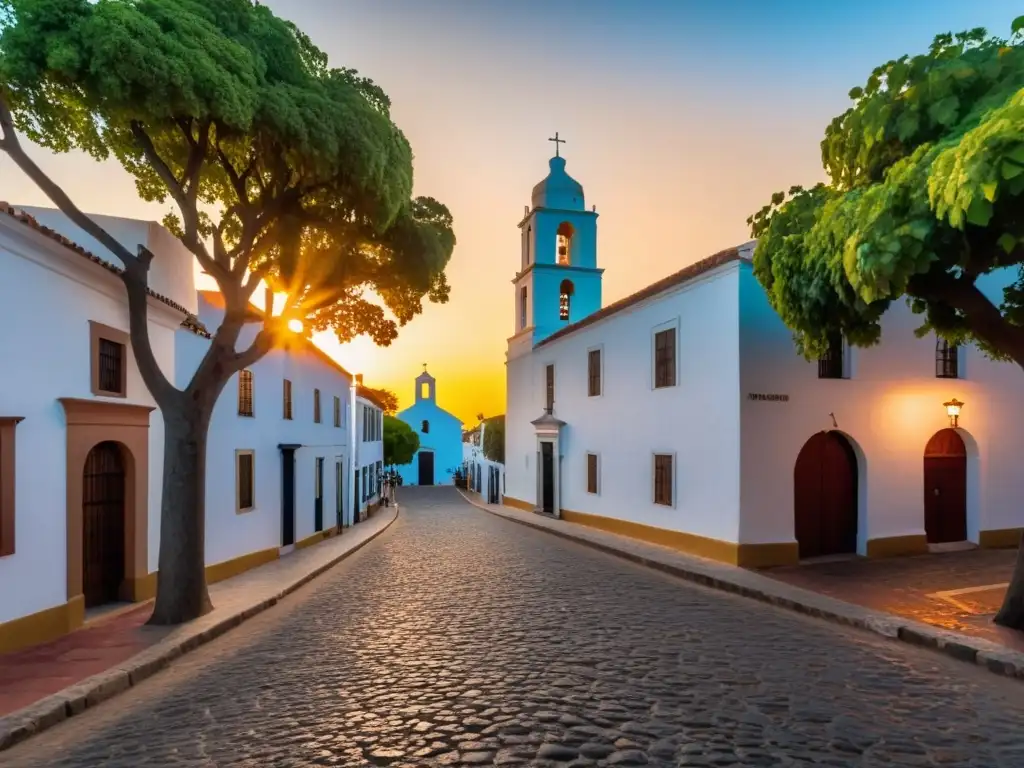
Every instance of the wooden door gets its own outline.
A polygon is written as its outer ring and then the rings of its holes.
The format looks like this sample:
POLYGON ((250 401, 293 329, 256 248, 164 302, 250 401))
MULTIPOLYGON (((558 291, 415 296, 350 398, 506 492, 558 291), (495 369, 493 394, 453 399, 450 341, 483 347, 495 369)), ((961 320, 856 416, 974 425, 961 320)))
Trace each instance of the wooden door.
POLYGON ((113 442, 104 442, 95 446, 87 456, 83 476, 83 591, 86 608, 118 601, 125 574, 125 475, 120 446, 113 442))
POLYGON ((287 546, 295 544, 295 448, 281 448, 282 462, 282 502, 281 506, 282 546, 287 546))
POLYGON ((344 501, 343 488, 343 461, 336 461, 336 524, 339 534, 344 527, 343 512, 344 501))
POLYGON ((822 432, 811 437, 801 450, 794 470, 795 532, 801 559, 829 555, 856 553, 857 536, 857 472, 856 457, 848 440, 839 432, 822 432))
POLYGON ((323 501, 324 457, 316 457, 315 462, 315 486, 314 509, 314 531, 319 532, 323 530, 323 501))
POLYGON ((929 543, 945 543, 966 541, 967 535, 966 490, 966 446, 955 429, 947 428, 935 434, 929 441, 925 449, 924 464, 924 511, 926 538, 929 543))
POLYGON ((434 484, 434 455, 432 451, 420 451, 418 455, 418 484, 422 486, 429 486, 434 484))
POLYGON ((549 442, 541 442, 542 501, 542 510, 547 514, 554 514, 554 494, 553 471, 554 466, 553 453, 553 444, 549 442))

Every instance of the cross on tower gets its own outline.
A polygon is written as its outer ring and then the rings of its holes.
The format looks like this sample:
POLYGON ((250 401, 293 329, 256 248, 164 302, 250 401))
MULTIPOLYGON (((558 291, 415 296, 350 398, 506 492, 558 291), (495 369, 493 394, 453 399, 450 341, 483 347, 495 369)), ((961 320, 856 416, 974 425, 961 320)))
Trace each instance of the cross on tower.
POLYGON ((423 363, 424 373, 428 372, 427 371, 427 363, 425 362, 423 363))
POLYGON ((556 157, 560 157, 559 148, 559 144, 567 142, 559 138, 559 134, 556 130, 555 137, 547 139, 550 141, 555 142, 556 146, 556 157))

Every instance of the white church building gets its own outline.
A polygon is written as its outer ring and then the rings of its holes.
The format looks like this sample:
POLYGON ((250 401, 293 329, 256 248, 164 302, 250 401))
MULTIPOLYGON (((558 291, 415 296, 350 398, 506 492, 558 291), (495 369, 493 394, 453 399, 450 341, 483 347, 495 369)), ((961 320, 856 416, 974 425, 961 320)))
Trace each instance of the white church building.
MULTIPOLYGON (((100 245, 55 210, 14 208, 0 203, 0 315, 5 330, 0 339, 0 509, 0 653, 43 642, 75 629, 112 604, 145 601, 155 594, 159 543, 163 450, 163 420, 137 369, 128 334, 127 298, 118 267, 100 245)), ((309 340, 298 333, 285 349, 275 350, 227 383, 215 407, 207 445, 206 556, 208 582, 216 582, 341 532, 375 507, 382 454, 382 410, 372 393, 309 340)), ((220 294, 196 291, 193 256, 172 235, 156 223, 96 215, 95 220, 131 250, 143 243, 155 254, 150 275, 149 334, 158 364, 170 380, 182 388, 190 379, 224 313, 220 294)), ((250 342, 258 328, 248 325, 239 344, 250 342)))
MULTIPOLYGON (((630 296, 602 307, 595 209, 586 209, 583 188, 565 172, 565 159, 555 155, 520 223, 522 254, 515 280, 515 333, 507 340, 506 504, 752 568, 786 564, 818 556, 848 554, 879 557, 967 546, 1015 546, 1024 525, 1020 456, 1024 454, 1024 374, 1014 365, 989 361, 976 348, 954 348, 933 336, 918 339, 912 332, 921 322, 903 303, 895 303, 883 319, 883 343, 868 349, 851 348, 838 338, 827 358, 809 363, 797 354, 790 332, 772 309, 751 268, 753 242, 706 257, 630 296)), ((994 274, 979 283, 987 295, 998 298, 1010 275, 994 274)))

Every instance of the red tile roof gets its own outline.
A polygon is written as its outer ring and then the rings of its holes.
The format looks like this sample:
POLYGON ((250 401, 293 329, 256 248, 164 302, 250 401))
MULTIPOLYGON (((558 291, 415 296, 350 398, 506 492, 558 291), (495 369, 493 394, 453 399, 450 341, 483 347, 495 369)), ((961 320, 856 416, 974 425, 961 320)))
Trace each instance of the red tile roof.
MULTIPOLYGON (((32 215, 16 209, 7 202, 0 202, 0 213, 4 213, 14 219, 55 241, 77 254, 93 262, 111 272, 119 275, 123 273, 122 268, 95 255, 83 247, 56 231, 39 223, 32 215)), ((211 338, 210 334, 200 321, 184 307, 168 297, 147 288, 147 293, 159 301, 184 314, 186 318, 181 322, 182 327, 204 338, 211 338)))
POLYGON ((583 328, 624 310, 647 299, 652 298, 669 289, 686 283, 720 266, 743 259, 738 248, 733 247, 719 252, 696 262, 626 297, 610 304, 578 321, 559 330, 537 343, 536 348, 567 336, 583 328))
POLYGON ((375 391, 371 388, 365 386, 361 384, 357 384, 357 396, 369 401, 375 405, 383 411, 386 407, 379 399, 375 391))

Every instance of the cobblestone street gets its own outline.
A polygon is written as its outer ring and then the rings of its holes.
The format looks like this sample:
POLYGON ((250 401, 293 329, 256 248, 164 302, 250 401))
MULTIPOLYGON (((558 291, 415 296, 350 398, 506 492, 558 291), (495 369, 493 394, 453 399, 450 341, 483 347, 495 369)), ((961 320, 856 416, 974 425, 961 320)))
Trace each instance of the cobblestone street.
POLYGON ((764 604, 697 587, 474 509, 451 489, 401 489, 402 515, 380 538, 283 602, 124 694, 0 755, 0 766, 71 768, 372 766, 495 765, 566 766, 973 766, 995 768, 1024 766, 1024 684, 936 654, 786 612, 764 604))

